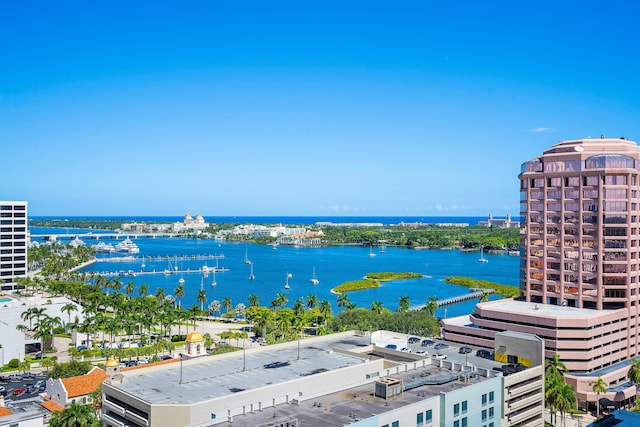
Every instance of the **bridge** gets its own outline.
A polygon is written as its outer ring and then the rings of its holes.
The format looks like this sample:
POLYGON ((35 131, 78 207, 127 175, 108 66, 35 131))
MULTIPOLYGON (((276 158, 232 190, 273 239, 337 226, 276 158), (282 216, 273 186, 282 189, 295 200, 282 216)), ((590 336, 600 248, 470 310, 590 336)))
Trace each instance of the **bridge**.
POLYGON ((94 233, 91 232, 87 233, 64 233, 56 234, 58 233, 44 234, 31 234, 30 236, 32 240, 54 241, 67 239, 72 240, 76 238, 92 240, 117 240, 129 238, 133 240, 136 239, 152 238, 150 239, 161 238, 167 238, 182 237, 184 236, 177 233, 167 233, 163 232, 151 233, 94 233))
MULTIPOLYGON (((495 289, 489 289, 471 288, 469 293, 457 296, 437 300, 437 307, 441 307, 462 302, 474 299, 478 299, 484 294, 491 294, 495 293, 495 289)), ((412 306, 410 310, 420 310, 426 307, 426 304, 422 304, 420 305, 412 306)))

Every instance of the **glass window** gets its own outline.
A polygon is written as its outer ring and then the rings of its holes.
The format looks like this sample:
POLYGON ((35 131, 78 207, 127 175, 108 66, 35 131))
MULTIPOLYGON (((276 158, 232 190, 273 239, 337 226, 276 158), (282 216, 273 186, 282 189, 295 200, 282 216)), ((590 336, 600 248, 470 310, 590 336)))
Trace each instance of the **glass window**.
POLYGON ((463 414, 467 412, 467 401, 463 401, 462 404, 462 412, 463 414))
POLYGON ((461 427, 466 427, 468 426, 467 421, 467 417, 463 417, 465 418, 462 418, 461 423, 461 427))
POLYGON ((432 410, 429 410, 425 412, 426 417, 426 421, 429 422, 433 421, 432 420, 432 410))
POLYGON ((482 418, 482 420, 484 423, 487 419, 487 410, 482 410, 482 414, 481 412, 482 418))
POLYGON ((489 402, 492 403, 494 402, 494 391, 490 391, 492 392, 489 392, 489 402))
POLYGON ((487 394, 483 394, 482 397, 482 404, 483 406, 487 404, 487 394))
POLYGON ((416 422, 418 426, 422 426, 424 422, 424 413, 421 412, 416 415, 416 422))
POLYGON ((494 407, 490 407, 489 410, 489 418, 493 418, 494 416, 494 407))
POLYGON ((395 421, 393 422, 392 423, 392 427, 399 427, 399 421, 395 421))
POLYGON ((454 404, 454 416, 458 416, 460 413, 460 404, 454 404))
POLYGON ((453 424, 454 427, 460 427, 460 422, 459 420, 455 420, 453 424))

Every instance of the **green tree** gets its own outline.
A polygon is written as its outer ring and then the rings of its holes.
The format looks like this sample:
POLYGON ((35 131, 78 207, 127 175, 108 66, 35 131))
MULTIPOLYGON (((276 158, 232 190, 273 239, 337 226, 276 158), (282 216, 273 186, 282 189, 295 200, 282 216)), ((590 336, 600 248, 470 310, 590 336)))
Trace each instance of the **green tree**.
POLYGON ((249 307, 257 307, 259 304, 259 300, 260 296, 252 293, 248 297, 248 303, 249 307))
POLYGON ((397 311, 401 312, 405 312, 409 310, 410 306, 410 297, 408 296, 400 296, 399 299, 399 305, 397 311))
POLYGON ((77 404, 74 400, 70 406, 61 411, 54 412, 49 422, 49 427, 96 427, 101 426, 101 423, 96 416, 95 410, 89 406, 77 404))
POLYGON ((438 301, 436 297, 434 296, 430 296, 427 300, 426 304, 424 309, 432 316, 435 316, 435 312, 438 306, 438 301))
POLYGON ((631 359, 631 365, 628 372, 627 377, 636 387, 636 407, 640 407, 640 403, 638 401, 638 385, 640 382, 640 358, 631 359))
POLYGON ((599 410, 600 406, 599 399, 599 395, 602 393, 606 393, 607 387, 607 383, 603 380, 601 376, 598 376, 596 380, 596 381, 589 382, 589 385, 593 387, 592 388, 593 392, 596 393, 596 399, 597 419, 601 418, 600 417, 599 410))

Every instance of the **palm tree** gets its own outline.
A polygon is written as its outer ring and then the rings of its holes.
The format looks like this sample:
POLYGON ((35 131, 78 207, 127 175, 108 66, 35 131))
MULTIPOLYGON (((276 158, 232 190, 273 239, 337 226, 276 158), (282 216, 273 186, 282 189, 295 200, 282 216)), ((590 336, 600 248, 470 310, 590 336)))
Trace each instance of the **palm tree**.
POLYGON ((481 303, 486 302, 490 301, 489 300, 489 293, 484 290, 481 291, 479 302, 481 303))
POLYGON ((260 296, 256 294, 250 294, 248 297, 248 303, 249 307, 257 307, 259 304, 259 300, 260 296))
POLYGON ((556 352, 552 359, 546 359, 546 365, 545 374, 547 378, 561 379, 564 380, 564 375, 567 371, 566 365, 560 360, 560 356, 556 352))
POLYGON ((131 298, 135 290, 135 285, 133 282, 129 281, 124 287, 125 293, 127 294, 128 298, 131 298))
POLYGON ((232 299, 229 297, 223 297, 222 301, 222 305, 226 312, 229 312, 233 307, 232 299))
POLYGON ((308 295, 307 296, 307 307, 310 309, 312 309, 318 306, 318 298, 316 295, 310 294, 308 295))
POLYGON ((292 306, 293 311, 297 314, 297 315, 302 314, 305 312, 306 306, 302 297, 296 299, 292 306))
POLYGON ((90 427, 96 425, 97 421, 96 415, 94 409, 89 406, 84 405, 80 405, 73 401, 70 406, 61 411, 54 412, 49 422, 49 427, 90 427))
POLYGON ((157 288, 154 295, 158 301, 163 301, 165 297, 165 292, 166 292, 165 288, 157 288))
POLYGON ((558 387, 555 397, 555 401, 557 409, 561 414, 564 425, 565 423, 565 419, 564 414, 575 406, 575 396, 573 388, 567 383, 564 383, 558 387))
POLYGON ((627 377, 636 387, 636 407, 640 407, 638 400, 638 385, 640 382, 640 358, 631 359, 631 365, 628 372, 627 377))
POLYGON ((597 419, 599 419, 600 418, 599 411, 600 406, 599 401, 599 395, 602 393, 606 393, 608 384, 603 380, 601 376, 598 376, 596 381, 589 382, 589 385, 593 387, 592 388, 593 392, 596 393, 597 398, 596 399, 597 419))
POLYGON ((246 310, 246 307, 244 303, 240 303, 236 305, 235 309, 236 317, 238 317, 243 318, 245 314, 246 310))
POLYGON ((141 298, 145 298, 148 295, 149 289, 148 285, 146 283, 142 283, 138 288, 138 294, 141 298))
POLYGON ((66 312, 68 315, 68 322, 66 323, 71 323, 70 315, 72 311, 77 311, 77 307, 76 305, 71 303, 67 303, 60 309, 62 313, 66 312))
POLYGON ((372 311, 378 315, 379 315, 382 313, 383 307, 383 302, 379 301, 373 301, 371 304, 371 311, 372 311))
POLYGON ((410 297, 408 296, 400 296, 399 299, 399 305, 397 311, 400 312, 405 312, 409 310, 410 306, 410 297))
POLYGON ((200 304, 200 310, 203 311, 204 309, 204 305, 207 301, 206 290, 202 289, 200 289, 197 294, 197 302, 201 303, 200 304))
POLYGON ((184 297, 185 293, 184 286, 182 285, 178 285, 174 290, 174 296, 177 300, 178 304, 177 305, 179 308, 181 305, 181 298, 184 297))
POLYGON ((438 302, 436 297, 434 296, 430 296, 427 300, 426 304, 425 305, 425 309, 430 316, 434 316, 436 310, 438 306, 438 302))
POLYGON ((327 320, 330 316, 331 318, 332 312, 332 308, 330 302, 326 300, 324 300, 320 302, 319 309, 320 313, 323 317, 324 319, 324 323, 326 326, 327 320))
POLYGON ((347 293, 342 293, 338 295, 337 300, 337 306, 346 310, 352 309, 354 305, 349 299, 349 297, 347 293))

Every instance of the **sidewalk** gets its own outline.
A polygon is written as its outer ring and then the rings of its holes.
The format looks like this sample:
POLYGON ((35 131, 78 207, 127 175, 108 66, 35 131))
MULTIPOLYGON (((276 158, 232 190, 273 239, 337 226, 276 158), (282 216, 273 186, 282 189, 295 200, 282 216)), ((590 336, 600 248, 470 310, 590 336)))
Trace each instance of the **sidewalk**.
POLYGON ((560 414, 561 413, 557 413, 555 418, 556 422, 554 425, 551 421, 551 414, 549 410, 545 408, 544 418, 546 422, 555 426, 556 427, 585 427, 595 421, 595 417, 594 417, 589 414, 585 414, 575 415, 565 414, 564 421, 560 414))

